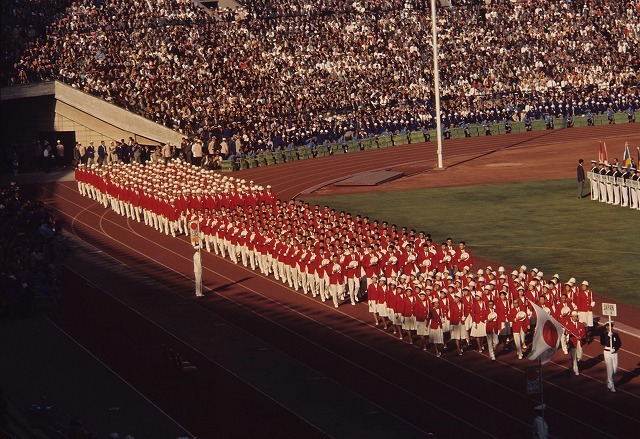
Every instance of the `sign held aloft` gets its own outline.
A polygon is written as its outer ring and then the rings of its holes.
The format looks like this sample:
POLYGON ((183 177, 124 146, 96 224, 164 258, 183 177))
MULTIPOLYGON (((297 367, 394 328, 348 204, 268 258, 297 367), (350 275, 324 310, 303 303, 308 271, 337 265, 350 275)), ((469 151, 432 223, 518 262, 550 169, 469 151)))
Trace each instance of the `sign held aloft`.
POLYGON ((602 303, 602 313, 604 316, 617 317, 617 305, 613 303, 602 303))

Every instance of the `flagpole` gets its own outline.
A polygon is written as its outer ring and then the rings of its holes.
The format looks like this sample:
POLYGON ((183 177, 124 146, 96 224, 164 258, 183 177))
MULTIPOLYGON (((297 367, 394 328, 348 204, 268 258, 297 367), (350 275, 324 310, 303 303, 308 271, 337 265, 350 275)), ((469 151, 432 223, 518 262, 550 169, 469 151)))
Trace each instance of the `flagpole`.
POLYGON ((431 0, 432 39, 433 66, 434 72, 434 88, 436 117, 436 130, 437 152, 437 169, 442 170, 444 169, 443 165, 442 142, 441 119, 440 90, 439 64, 438 61, 438 50, 436 14, 436 4, 435 0, 431 0))
POLYGON ((544 421, 545 417, 544 394, 543 390, 544 388, 544 384, 542 370, 542 365, 541 360, 542 359, 538 358, 539 363, 540 383, 540 403, 542 408, 541 413, 542 411, 542 418, 544 421))
MULTIPOLYGON (((613 337, 611 336, 609 336, 610 342, 610 352, 613 353, 613 337)), ((609 332, 613 333, 611 321, 611 316, 609 313, 609 332)))

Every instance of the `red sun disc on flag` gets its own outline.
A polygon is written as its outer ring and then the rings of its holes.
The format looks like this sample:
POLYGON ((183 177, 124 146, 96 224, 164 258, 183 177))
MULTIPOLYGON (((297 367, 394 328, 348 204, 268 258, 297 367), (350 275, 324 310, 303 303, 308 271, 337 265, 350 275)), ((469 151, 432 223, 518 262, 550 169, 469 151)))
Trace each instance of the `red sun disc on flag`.
POLYGON ((191 222, 193 223, 190 223, 190 227, 192 230, 196 230, 197 228, 197 224, 195 222, 191 222))
POLYGON ((549 346, 553 347, 557 347, 558 338, 558 334, 557 329, 551 320, 547 320, 544 325, 543 330, 543 339, 549 346))

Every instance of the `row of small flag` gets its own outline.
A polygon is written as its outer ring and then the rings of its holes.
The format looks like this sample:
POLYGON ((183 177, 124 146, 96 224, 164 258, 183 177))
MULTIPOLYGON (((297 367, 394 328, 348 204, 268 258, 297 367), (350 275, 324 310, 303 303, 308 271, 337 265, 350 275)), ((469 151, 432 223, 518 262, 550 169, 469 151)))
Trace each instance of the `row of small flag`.
MULTIPOLYGON (((622 162, 621 167, 630 170, 632 166, 633 162, 631 156, 628 142, 625 142, 625 148, 622 162)), ((604 163, 609 164, 608 154, 606 144, 605 142, 600 141, 599 150, 598 163, 604 163)), ((636 163, 640 163, 640 147, 637 148, 638 159, 636 163)))

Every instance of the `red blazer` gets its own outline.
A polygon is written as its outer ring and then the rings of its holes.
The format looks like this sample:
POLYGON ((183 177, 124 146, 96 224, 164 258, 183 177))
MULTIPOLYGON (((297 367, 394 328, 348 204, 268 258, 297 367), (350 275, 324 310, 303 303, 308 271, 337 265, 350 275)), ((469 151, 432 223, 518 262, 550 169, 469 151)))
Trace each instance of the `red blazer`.
POLYGON ((492 311, 498 314, 498 319, 491 321, 487 320, 486 325, 486 331, 489 335, 489 333, 497 334, 500 332, 501 326, 501 322, 499 321, 499 314, 496 307, 493 308, 495 309, 488 309, 488 313, 492 312, 492 311))
POLYGON ((511 308, 511 304, 507 298, 504 304, 502 300, 498 299, 495 303, 495 312, 499 315, 497 320, 500 325, 508 320, 509 312, 511 308))
POLYGON ((522 321, 516 320, 516 314, 520 311, 527 312, 526 308, 520 306, 516 308, 512 308, 509 312, 509 320, 511 323, 513 334, 518 333, 522 330, 523 332, 527 332, 530 326, 530 322, 528 316, 522 321))
POLYGON ((429 326, 431 329, 435 329, 442 328, 442 310, 440 309, 432 308, 429 313, 429 326))
POLYGON ((473 305, 472 318, 474 323, 479 323, 487 321, 488 311, 488 307, 486 303, 482 300, 476 300, 473 305))
POLYGON ((468 315, 465 304, 461 301, 457 304, 454 300, 450 306, 449 312, 450 322, 453 326, 462 323, 462 318, 468 315))
POLYGON ((429 316, 430 306, 429 302, 425 300, 424 302, 418 298, 414 305, 414 314, 418 322, 425 322, 429 316))
POLYGON ((565 327, 569 335, 569 347, 577 347, 578 342, 582 342, 586 335, 586 331, 583 323, 576 321, 569 320, 565 327))

